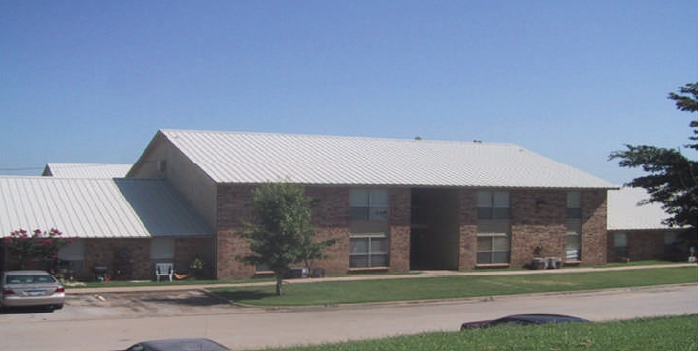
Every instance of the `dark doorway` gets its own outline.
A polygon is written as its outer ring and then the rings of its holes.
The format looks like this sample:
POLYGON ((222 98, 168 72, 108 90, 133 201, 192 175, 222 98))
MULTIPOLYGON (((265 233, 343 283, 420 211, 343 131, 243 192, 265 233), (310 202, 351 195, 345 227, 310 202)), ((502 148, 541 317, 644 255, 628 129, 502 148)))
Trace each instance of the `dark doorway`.
POLYGON ((410 269, 415 270, 458 270, 460 228, 459 223, 459 200, 458 191, 453 189, 417 188, 412 190, 412 200, 410 269))

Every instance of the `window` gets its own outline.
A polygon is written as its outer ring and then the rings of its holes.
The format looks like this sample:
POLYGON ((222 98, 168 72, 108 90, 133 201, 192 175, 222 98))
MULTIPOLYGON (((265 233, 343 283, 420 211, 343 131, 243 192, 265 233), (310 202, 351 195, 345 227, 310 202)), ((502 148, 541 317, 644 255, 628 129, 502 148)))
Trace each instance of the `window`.
POLYGON ((351 191, 350 208, 351 220, 386 221, 388 218, 388 195, 387 190, 381 189, 374 189, 370 190, 364 189, 356 189, 351 191))
POLYGON ((78 239, 70 242, 69 244, 59 249, 58 256, 60 266, 59 269, 66 269, 68 274, 71 275, 81 272, 83 268, 85 252, 85 240, 78 239))
POLYGON ((510 241, 508 235, 499 235, 501 236, 489 235, 489 236, 478 234, 477 243, 477 264, 505 263, 509 263, 509 253, 510 241))
POLYGON ((389 200, 388 191, 384 189, 352 189, 350 196, 351 235, 350 242, 350 268, 388 267, 389 263, 389 200))
POLYGON ((581 192, 567 192, 567 224, 566 247, 566 261, 577 261, 581 260, 581 239, 582 219, 581 192))
POLYGON ((150 252, 151 260, 156 261, 169 261, 173 260, 174 256, 175 246, 175 240, 172 238, 154 238, 151 242, 150 252))
POLYGON ((385 237, 351 237, 350 268, 388 267, 388 239, 385 237))
POLYGON ((679 238, 678 239, 678 234, 675 232, 668 232, 664 233, 664 248, 665 254, 672 258, 671 255, 675 254, 678 248, 679 238))
POLYGON ((497 192, 483 191, 478 193, 478 219, 509 219, 510 215, 510 207, 509 192, 497 192))
POLYGON ((504 264, 509 263, 510 255, 510 197, 508 192, 480 191, 477 195, 478 228, 477 241, 477 264, 504 264))
POLYGON ((614 252, 617 258, 628 258, 628 252, 627 233, 615 233, 613 238, 614 242, 614 252))
POLYGON ((269 265, 265 263, 260 263, 262 264, 257 264, 255 267, 255 271, 258 272, 267 272, 271 270, 270 266, 269 265))

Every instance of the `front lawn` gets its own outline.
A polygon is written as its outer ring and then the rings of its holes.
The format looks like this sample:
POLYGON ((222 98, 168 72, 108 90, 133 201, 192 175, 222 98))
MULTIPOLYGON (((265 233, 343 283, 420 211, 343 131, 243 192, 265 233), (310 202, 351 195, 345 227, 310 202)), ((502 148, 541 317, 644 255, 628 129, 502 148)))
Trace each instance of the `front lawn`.
POLYGON ((412 278, 323 282, 284 284, 284 296, 274 296, 274 286, 234 287, 209 288, 209 290, 229 300, 244 304, 263 306, 301 306, 421 300, 448 299, 500 295, 572 291, 647 286, 698 282, 698 267, 678 267, 676 268, 652 268, 636 270, 579 273, 508 275, 473 275, 419 278, 412 278))

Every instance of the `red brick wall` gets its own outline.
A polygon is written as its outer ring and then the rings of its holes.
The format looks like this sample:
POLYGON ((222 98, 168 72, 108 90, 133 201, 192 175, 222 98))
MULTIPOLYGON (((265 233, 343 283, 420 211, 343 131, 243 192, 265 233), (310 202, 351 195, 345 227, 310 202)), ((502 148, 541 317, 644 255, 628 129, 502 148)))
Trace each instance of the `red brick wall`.
POLYGON ((150 239, 146 238, 127 239, 85 239, 85 255, 83 263, 83 270, 78 279, 89 280, 93 280, 93 266, 107 266, 110 270, 110 274, 114 274, 114 266, 116 259, 116 253, 122 250, 128 252, 130 258, 128 263, 130 263, 131 274, 123 277, 125 279, 151 279, 152 271, 150 265, 150 239))
POLYGON ((349 225, 349 215, 348 210, 350 197, 348 188, 323 187, 306 187, 306 196, 313 198, 312 219, 316 233, 316 239, 321 240, 336 239, 337 241, 335 245, 326 249, 325 252, 328 256, 325 260, 320 260, 312 263, 311 268, 324 268, 327 274, 343 274, 349 271, 350 236, 349 225))
POLYGON ((411 190, 408 188, 396 188, 390 190, 390 272, 406 272, 410 270, 410 265, 411 211, 411 190))
MULTIPOLYGON (((543 249, 540 255, 565 257, 566 213, 567 192, 563 190, 532 190, 518 189, 511 191, 511 267, 522 267, 530 263, 536 247, 540 245, 543 249)), ((238 236, 243 220, 251 220, 250 205, 252 186, 219 185, 218 198, 218 231, 217 242, 218 264, 216 274, 219 279, 249 277, 254 275, 254 267, 244 265, 234 258, 249 253, 248 244, 238 236)), ((337 244, 327 249, 328 259, 312 263, 314 267, 324 268, 328 274, 345 274, 349 272, 350 233, 349 206, 349 187, 322 187, 306 187, 306 195, 313 198, 313 221, 318 239, 337 238, 337 244)), ((582 264, 601 264, 606 262, 606 190, 582 191, 582 264)), ((410 269, 410 222, 411 188, 391 188, 390 193, 390 272, 404 272, 410 269)), ((460 225, 459 269, 476 269, 477 229, 477 189, 463 189, 459 191, 460 201, 459 217, 460 225)))
POLYGON ((254 275, 255 268, 251 266, 247 266, 238 261, 236 257, 240 257, 249 254, 248 246, 244 239, 239 237, 244 221, 250 221, 252 212, 250 207, 253 187, 242 185, 233 185, 219 184, 217 194, 217 233, 216 246, 217 256, 216 277, 219 279, 229 279, 235 277, 249 277, 254 275))
MULTIPOLYGON (((316 186, 305 188, 305 195, 313 199, 312 218, 316 233, 316 240, 337 239, 337 244, 326 249, 327 259, 312 262, 311 268, 324 268, 327 274, 349 274, 350 234, 349 201, 350 197, 350 187, 332 187, 316 186)), ((249 277, 255 274, 254 267, 242 264, 235 257, 249 254, 249 245, 239 237, 243 221, 250 221, 253 217, 250 209, 252 186, 228 185, 219 185, 218 205, 219 211, 217 246, 218 257, 217 278, 224 279, 249 277)), ((390 189, 390 272, 404 272, 409 270, 410 228, 410 200, 411 192, 409 188, 390 189)))
MULTIPOLYGON (((93 280, 93 267, 98 265, 108 267, 112 276, 116 278, 139 280, 146 280, 153 279, 154 275, 153 264, 150 259, 150 248, 151 240, 147 238, 127 239, 85 239, 85 258, 83 262, 83 270, 77 278, 84 280, 93 280), (121 261, 116 255, 121 251, 128 252, 131 273, 122 277, 115 275, 115 265, 121 261)), ((190 262, 197 254, 201 255, 205 262, 211 263, 211 238, 177 238, 175 242, 175 252, 174 263, 176 272, 188 272, 190 262)))
MULTIPOLYGON (((530 263, 537 245, 542 247, 541 256, 550 257, 565 257, 566 234, 566 210, 567 192, 563 190, 550 190, 538 189, 532 190, 516 189, 510 191, 511 221, 511 248, 510 267, 520 268, 530 263)), ((582 214, 583 218, 582 235, 582 264, 602 264, 606 262, 606 191, 602 190, 582 191, 582 214)), ((463 189, 460 195, 460 240, 459 269, 476 269, 477 231, 477 189, 463 189)))
POLYGON ((665 234, 670 233, 677 235, 683 231, 677 230, 666 229, 664 230, 637 230, 609 231, 607 237, 607 246, 608 262, 624 262, 627 258, 631 261, 648 260, 682 260, 687 257, 687 248, 682 246, 676 247, 672 249, 679 251, 672 255, 672 252, 667 252, 665 248, 665 234), (620 257, 615 253, 614 236, 616 232, 626 233, 627 237, 627 247, 628 253, 627 257, 620 257))
POLYGON ((510 261, 512 267, 523 267, 531 262, 537 245, 542 247, 540 255, 544 257, 565 257, 566 231, 567 195, 566 191, 546 190, 515 190, 510 193, 511 209, 511 256, 510 261))
POLYGON ((607 254, 607 190, 596 190, 582 192, 582 247, 581 260, 583 265, 594 265, 605 264, 607 261, 606 253, 607 254))
POLYGON ((465 189, 460 191, 460 207, 459 211, 460 225, 459 263, 458 268, 462 270, 473 269, 476 265, 477 237, 477 191, 473 189, 465 189))

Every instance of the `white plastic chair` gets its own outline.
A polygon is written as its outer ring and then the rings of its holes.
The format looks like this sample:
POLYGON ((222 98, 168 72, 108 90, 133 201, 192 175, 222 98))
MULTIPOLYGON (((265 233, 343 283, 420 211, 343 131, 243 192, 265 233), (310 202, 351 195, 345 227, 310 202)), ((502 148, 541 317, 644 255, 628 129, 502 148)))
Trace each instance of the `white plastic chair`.
POLYGON ((173 265, 172 263, 157 263, 155 266, 155 272, 157 280, 159 283, 161 275, 162 276, 167 276, 168 278, 171 283, 174 272, 173 265))

